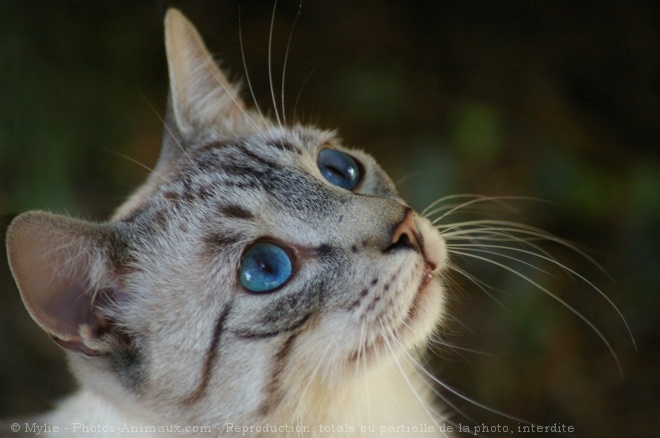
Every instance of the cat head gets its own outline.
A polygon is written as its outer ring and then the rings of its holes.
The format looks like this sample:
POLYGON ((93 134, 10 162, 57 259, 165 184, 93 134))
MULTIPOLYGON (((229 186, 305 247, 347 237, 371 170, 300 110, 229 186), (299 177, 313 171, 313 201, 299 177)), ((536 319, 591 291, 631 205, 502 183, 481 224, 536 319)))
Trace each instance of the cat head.
POLYGON ((444 240, 429 221, 417 215, 399 196, 391 180, 368 154, 344 147, 335 133, 301 125, 283 126, 246 107, 235 88, 216 65, 194 27, 175 9, 166 15, 166 44, 171 86, 162 154, 147 182, 105 223, 92 223, 44 212, 28 212, 17 217, 8 230, 8 258, 26 307, 36 322, 66 351, 81 385, 106 397, 159 418, 219 422, 242 415, 253 420, 364 379, 421 346, 441 321, 445 297, 439 274, 447 264, 444 240))

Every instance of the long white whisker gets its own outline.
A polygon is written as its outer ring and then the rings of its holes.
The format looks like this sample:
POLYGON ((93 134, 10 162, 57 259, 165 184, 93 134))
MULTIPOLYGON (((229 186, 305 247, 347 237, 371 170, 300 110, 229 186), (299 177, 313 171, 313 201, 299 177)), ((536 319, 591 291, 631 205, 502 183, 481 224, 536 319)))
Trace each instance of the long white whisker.
MULTIPOLYGON (((562 264, 551 258, 540 255, 530 251, 519 248, 496 245, 490 245, 486 244, 482 245, 474 244, 454 244, 450 245, 447 245, 449 252, 452 252, 455 247, 466 251, 470 251, 493 255, 512 260, 532 268, 533 269, 548 275, 553 276, 550 273, 531 263, 512 256, 507 255, 496 251, 485 249, 486 248, 504 249, 514 251, 520 252, 546 260, 563 268, 565 267, 562 264)), ((572 272, 569 269, 568 272, 572 272)))
POLYGON ((246 110, 243 105, 235 94, 235 92, 225 85, 225 80, 223 77, 219 76, 219 72, 215 63, 212 59, 205 59, 206 66, 218 85, 219 85, 230 98, 241 113, 255 129, 259 129, 259 127, 246 110))
MULTIPOLYGON (((552 255, 534 242, 546 240, 539 237, 521 237, 510 231, 501 232, 495 228, 487 227, 482 228, 476 228, 473 233, 466 233, 464 238, 455 236, 447 239, 449 246, 456 247, 456 245, 474 245, 478 247, 486 247, 493 244, 484 242, 508 242, 515 243, 523 247, 529 247, 537 252, 530 251, 529 254, 541 254, 553 260, 557 260, 552 255), (468 244, 454 242, 468 241, 474 243, 468 244)), ((504 248, 517 248, 513 246, 508 246, 504 248)))
POLYGON ((254 106, 262 120, 265 124, 265 118, 256 98, 252 84, 250 79, 249 70, 247 64, 243 41, 242 32, 242 24, 241 7, 239 4, 239 43, 243 65, 247 84, 254 106))
MULTIPOLYGON (((528 421, 515 417, 490 407, 460 392, 436 377, 425 368, 415 362, 413 362, 422 373, 446 390, 466 401, 480 408, 490 412, 512 420, 527 424, 533 424, 528 421)), ((474 423, 475 422, 463 413, 459 411, 460 414, 474 423)), ((446 399, 444 396, 443 398, 446 403, 446 399)))
POLYGON ((453 353, 459 356, 460 358, 469 362, 469 360, 455 350, 465 351, 466 352, 495 358, 499 356, 494 354, 482 351, 460 346, 449 342, 443 339, 433 336, 428 341, 430 345, 443 348, 451 349, 453 353))
POLYGON ((482 219, 480 220, 476 220, 452 223, 448 225, 437 225, 437 221, 433 222, 442 232, 451 235, 452 230, 458 229, 461 230, 467 226, 473 227, 476 226, 495 226, 499 230, 513 230, 522 232, 535 233, 537 236, 549 239, 555 239, 563 242, 563 240, 547 232, 535 227, 513 221, 488 219, 482 219))
POLYGON ((301 419, 300 408, 306 395, 312 384, 315 380, 315 377, 318 373, 323 363, 323 360, 333 344, 328 343, 325 349, 320 356, 314 369, 313 369, 306 386, 304 388, 300 395, 298 403, 294 409, 293 413, 298 415, 301 419))
MULTIPOLYGON (((487 247, 524 253, 528 255, 546 260, 558 266, 568 273, 580 279, 597 291, 600 296, 604 298, 617 313, 624 324, 635 349, 637 349, 636 342, 627 321, 620 310, 606 294, 585 277, 561 263, 540 247, 534 244, 527 238, 521 238, 513 234, 529 235, 537 239, 555 242, 579 254, 590 262, 603 272, 604 270, 595 260, 571 243, 536 228, 513 222, 503 221, 482 220, 466 222, 453 226, 456 228, 467 225, 472 226, 480 226, 480 228, 470 229, 463 229, 442 233, 449 242, 463 235, 478 243, 472 244, 462 244, 448 243, 448 249, 461 247, 466 250, 469 246, 485 248, 487 247), (505 241, 510 240, 524 244, 539 252, 535 252, 509 246, 486 244, 477 242, 492 241, 505 241), (483 227, 483 225, 499 225, 499 228, 483 227)), ((512 258, 522 263, 529 264, 517 259, 512 258)), ((499 255, 505 257, 500 253, 494 253, 499 255)))
POLYGON ((531 264, 511 256, 494 251, 490 251, 482 248, 490 248, 521 252, 528 255, 545 260, 557 266, 568 273, 578 278, 589 286, 599 294, 616 312, 624 324, 628 332, 635 349, 637 349, 636 342, 628 323, 624 316, 612 300, 599 288, 595 284, 579 273, 551 257, 518 248, 502 246, 502 245, 481 245, 480 249, 478 244, 459 244, 457 245, 448 245, 448 248, 461 248, 472 251, 495 255, 516 261, 532 267, 542 272, 546 272, 531 264))
POLYGON ((316 70, 321 63, 322 62, 317 62, 311 69, 303 81, 298 92, 295 100, 294 105, 292 116, 294 120, 298 118, 296 115, 299 102, 303 91, 305 87, 309 81, 312 75, 316 70))
MULTIPOLYGON (((414 365, 413 371, 419 375, 423 379, 430 377, 433 382, 439 383, 439 379, 431 374, 419 361, 406 350, 402 348, 408 361, 414 365), (420 374, 419 369, 424 372, 420 374)), ((432 392, 450 408, 454 410, 454 411, 473 423, 477 423, 472 418, 459 408, 448 398, 434 387, 430 386, 432 392)), ((455 426, 457 426, 453 421, 443 418, 443 420, 455 426)), ((404 323, 405 327, 412 331, 412 329, 405 321, 404 323)), ((393 339, 398 342, 395 336, 392 334, 393 339)), ((461 397, 469 401, 471 401, 463 397, 461 397)), ((432 342, 430 340, 426 342, 432 342)))
POLYGON ((273 107, 278 124, 282 129, 282 124, 279 113, 277 104, 276 99, 275 91, 273 83, 272 64, 272 49, 273 37, 275 18, 277 6, 277 0, 275 0, 274 4, 271 18, 269 38, 268 47, 268 63, 269 81, 273 107))
MULTIPOLYGON (((170 128, 167 123, 156 109, 146 97, 141 92, 140 95, 156 116, 167 131, 178 147, 182 153, 195 168, 199 170, 197 165, 191 158, 179 140, 174 134, 170 128)), ((135 163, 140 164, 136 160, 135 163)), ((151 171, 152 170, 144 166, 146 168, 151 171)))
POLYGON ((491 231, 518 233, 538 238, 542 240, 551 241, 567 248, 573 251, 583 257, 597 268, 605 275, 610 278, 606 270, 588 254, 573 244, 552 234, 532 226, 525 225, 517 222, 501 220, 475 220, 444 226, 438 226, 438 228, 447 239, 451 239, 457 236, 468 234, 474 230, 460 228, 468 226, 482 226, 486 225, 495 227, 491 231))
POLYGON ((596 326, 581 313, 561 298, 527 276, 506 265, 478 255, 461 251, 455 251, 453 253, 481 260, 499 267, 523 279, 548 295, 568 309, 590 327, 606 346, 614 359, 619 370, 620 375, 623 376, 622 368, 618 357, 610 343, 596 326))
POLYGON ((455 199, 468 198, 483 198, 483 195, 471 194, 455 194, 451 195, 448 195, 440 198, 428 205, 420 214, 423 216, 428 218, 431 214, 430 212, 432 208, 447 201, 455 199))
MULTIPOLYGON (((382 336, 388 348, 394 357, 396 365, 404 379, 408 387, 431 420, 440 431, 444 430, 439 423, 439 417, 436 413, 432 412, 426 401, 418 393, 405 370, 404 370, 398 355, 395 354, 390 339, 394 342, 400 343, 393 331, 391 327, 383 327, 383 329, 388 331, 389 336, 382 336)), ((403 351, 408 362, 412 362, 414 372, 417 367, 421 366, 416 358, 413 357, 404 346, 399 345, 399 350, 403 351)), ((450 420, 442 416, 442 421, 454 425, 450 420)), ((441 394, 437 394, 445 401, 447 401, 441 394)), ((410 327, 404 322, 405 327, 410 330, 410 327)), ((456 408, 449 403, 448 403, 449 407, 456 408)), ((448 436, 443 431, 442 436, 448 436)), ((460 413, 460 409, 455 411, 460 413)))
POLYGON ((455 225, 455 230, 450 232, 442 231, 443 236, 449 242, 456 240, 466 240, 478 243, 481 242, 515 242, 534 249, 539 253, 553 259, 549 252, 532 242, 545 241, 550 241, 563 246, 577 253, 596 266, 599 270, 604 271, 601 266, 581 250, 570 243, 564 240, 543 231, 530 227, 524 227, 516 226, 523 224, 507 223, 508 226, 501 225, 496 227, 486 226, 481 226, 473 228, 461 228, 468 223, 464 223, 455 225))
POLYGON ((436 219, 434 222, 440 221, 446 217, 455 213, 456 212, 461 210, 468 206, 473 205, 478 203, 491 202, 510 210, 513 208, 507 204, 502 201, 509 200, 525 200, 530 201, 543 202, 543 201, 535 198, 515 196, 507 196, 505 197, 476 197, 476 198, 459 205, 451 209, 436 219))
MULTIPOLYGON (((390 338, 396 341, 396 337, 391 328, 384 326, 382 322, 380 322, 381 330, 383 333, 383 339, 388 348, 389 349, 395 364, 399 370, 407 385, 410 389, 415 397, 418 401, 425 412, 431 420, 435 424, 439 431, 442 430, 436 415, 429 410, 426 402, 418 393, 401 364, 398 356, 395 352, 390 342, 390 338)), ((401 350, 405 351, 405 349, 400 346, 401 350)), ((443 436, 447 436, 446 435, 443 431, 443 436)))
MULTIPOLYGON (((167 183, 171 183, 172 180, 157 172, 155 170, 133 158, 119 152, 107 149, 103 149, 107 152, 116 155, 141 167, 150 172, 150 175, 154 176, 158 178, 167 183)), ((187 204, 193 206, 197 205, 193 202, 188 201, 184 200, 178 199, 176 200, 169 200, 182 204, 187 204)), ((184 189, 184 193, 189 194, 193 197, 189 191, 185 190, 184 189)))
POLYGON ((288 62, 288 58, 293 36, 295 28, 301 13, 302 5, 302 0, 299 3, 298 11, 294 20, 289 36, 286 48, 284 60, 282 73, 281 88, 281 100, 282 118, 285 125, 286 125, 285 97, 285 80, 288 62))
MULTIPOLYGON (((363 370, 364 376, 367 376, 369 364, 368 365, 367 349, 367 345, 368 333, 364 330, 364 339, 360 345, 359 360, 361 361, 363 370)), ((363 378, 365 393, 367 395, 367 399, 371 400, 370 387, 368 380, 369 379, 363 378)), ((368 423, 372 423, 373 414, 371 408, 371 404, 367 404, 367 419, 368 423)), ((364 328, 367 325, 363 325, 364 328)))
MULTIPOLYGON (((447 397, 435 388, 430 386, 432 392, 445 404, 455 412, 462 416, 471 422, 476 423, 475 421, 447 397)), ((433 382, 438 383, 439 379, 431 374, 425 367, 418 363, 418 361, 406 351, 405 353, 409 361, 414 367, 415 373, 424 379, 430 378, 433 382), (421 374, 419 370, 422 370, 421 374)), ((457 426, 454 422, 443 418, 443 420, 455 426, 457 426)))
POLYGON ((448 269, 458 273, 467 279, 474 284, 494 301, 502 307, 508 311, 510 311, 505 305, 489 292, 489 290, 494 290, 494 288, 483 281, 475 277, 475 276, 460 268, 453 263, 448 263, 448 269))

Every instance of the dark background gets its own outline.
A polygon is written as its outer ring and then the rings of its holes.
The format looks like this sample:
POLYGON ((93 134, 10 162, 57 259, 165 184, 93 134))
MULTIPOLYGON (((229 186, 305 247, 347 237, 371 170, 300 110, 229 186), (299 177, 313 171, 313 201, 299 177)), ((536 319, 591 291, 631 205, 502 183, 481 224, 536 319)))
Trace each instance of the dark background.
MULTIPOLYGON (((488 407, 539 424, 563 423, 574 426, 578 437, 658 436, 660 428, 659 342, 660 298, 660 14, 654 2, 492 1, 305 1, 292 36, 286 71, 286 113, 330 129, 338 127, 347 144, 370 151, 401 186, 403 196, 420 209, 441 196, 457 193, 530 196, 550 203, 514 201, 517 219, 576 242, 604 266, 611 279, 586 259, 562 247, 547 246, 557 258, 599 286, 626 317, 638 346, 636 350, 624 324, 612 306, 585 283, 544 265, 550 276, 513 264, 585 315, 604 335, 620 360, 622 375, 605 343, 582 321, 547 295, 511 275, 482 263, 454 260, 462 267, 495 288, 491 297, 457 275, 453 275, 451 321, 444 335, 449 342, 475 352, 443 348, 431 361, 444 382, 488 407)), ((0 213, 4 219, 27 209, 44 209, 97 220, 105 219, 148 174, 143 166, 154 166, 159 148, 167 83, 161 23, 167 2, 90 1, 6 3, 0 14, 0 213)), ((0 418, 44 410, 74 386, 58 350, 24 312, 3 253, 0 262, 0 418)), ((245 77, 239 43, 239 22, 251 81, 261 108, 272 108, 268 80, 268 40, 273 0, 211 1, 174 1, 195 24, 233 78, 245 77)), ((286 47, 299 9, 298 1, 278 1, 273 34, 273 75, 278 101, 286 47)), ((518 426, 516 422, 443 392, 477 424, 518 426)))

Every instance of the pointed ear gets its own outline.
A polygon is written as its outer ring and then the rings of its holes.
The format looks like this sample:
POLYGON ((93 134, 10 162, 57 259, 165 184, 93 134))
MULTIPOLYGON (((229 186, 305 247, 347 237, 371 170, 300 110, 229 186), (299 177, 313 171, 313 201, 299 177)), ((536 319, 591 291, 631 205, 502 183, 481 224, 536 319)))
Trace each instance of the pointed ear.
POLYGON ((221 71, 206 48, 202 39, 195 28, 182 13, 175 9, 168 9, 165 19, 165 41, 169 70, 171 95, 170 100, 171 111, 180 133, 185 137, 195 133, 196 131, 213 125, 224 119, 242 116, 245 107, 236 90, 221 71))
POLYGON ((59 344, 68 349, 77 350, 87 355, 94 356, 106 353, 107 344, 100 339, 108 331, 109 323, 100 310, 99 303, 108 299, 107 292, 117 283, 110 255, 112 235, 109 225, 96 224, 43 212, 29 212, 20 215, 12 221, 7 232, 7 252, 10 266, 25 305, 33 319, 59 344))

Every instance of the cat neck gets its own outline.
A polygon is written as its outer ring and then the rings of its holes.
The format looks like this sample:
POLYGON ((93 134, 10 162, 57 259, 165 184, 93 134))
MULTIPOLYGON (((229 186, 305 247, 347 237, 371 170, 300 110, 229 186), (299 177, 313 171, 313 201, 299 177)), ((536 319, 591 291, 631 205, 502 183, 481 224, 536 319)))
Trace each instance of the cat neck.
POLYGON ((147 427, 152 426, 156 423, 145 414, 126 407, 120 407, 93 391, 82 389, 62 402, 56 410, 39 419, 41 423, 45 428, 45 433, 41 436, 52 437, 72 436, 75 434, 90 433, 99 438, 112 438, 135 437, 148 438, 158 436, 162 437, 166 435, 151 432, 147 427))
POLYGON ((257 425, 240 416, 215 425, 185 425, 171 424, 154 419, 146 412, 140 412, 133 407, 119 406, 93 391, 83 389, 64 401, 57 410, 42 418, 38 424, 45 425, 43 436, 66 436, 76 433, 89 432, 100 438, 139 437, 161 437, 173 435, 186 435, 182 429, 189 426, 211 427, 211 434, 261 437, 297 436, 281 426, 286 424, 291 428, 308 426, 311 430, 329 437, 387 435, 396 427, 396 436, 401 438, 419 436, 420 430, 437 433, 438 425, 430 415, 438 407, 421 404, 421 400, 428 400, 429 386, 410 365, 403 363, 394 363, 373 373, 364 379, 343 387, 340 393, 327 394, 317 390, 311 384, 306 397, 294 406, 285 407, 270 417, 260 419, 257 425), (255 425, 260 428, 245 429, 255 425), (326 404, 328 400, 333 400, 331 405, 326 404), (271 430, 262 430, 268 425, 271 430))
POLYGON ((392 428, 400 427, 398 431, 392 435, 399 437, 419 437, 419 428, 414 433, 411 428, 401 426, 427 426, 426 432, 437 430, 441 420, 431 413, 437 413, 438 407, 431 402, 429 383, 420 376, 423 371, 416 369, 414 364, 405 361, 390 363, 349 384, 338 385, 334 391, 328 393, 326 388, 315 388, 311 384, 305 393, 304 398, 296 401, 295 406, 283 409, 273 421, 277 424, 296 424, 296 418, 303 419, 300 423, 310 426, 314 430, 327 436, 388 436, 392 428), (317 429, 324 425, 323 431, 317 429))

